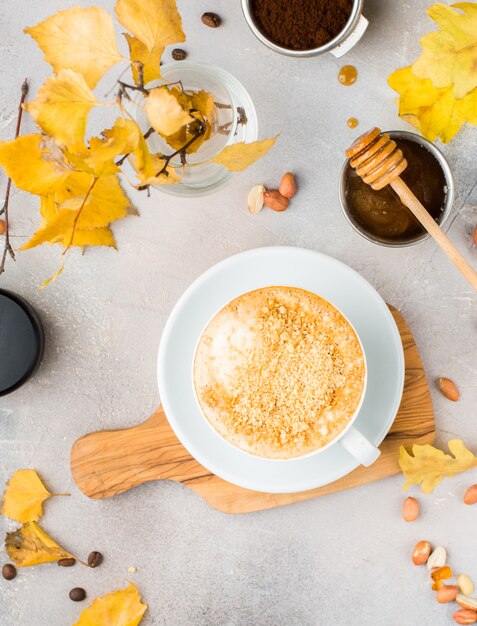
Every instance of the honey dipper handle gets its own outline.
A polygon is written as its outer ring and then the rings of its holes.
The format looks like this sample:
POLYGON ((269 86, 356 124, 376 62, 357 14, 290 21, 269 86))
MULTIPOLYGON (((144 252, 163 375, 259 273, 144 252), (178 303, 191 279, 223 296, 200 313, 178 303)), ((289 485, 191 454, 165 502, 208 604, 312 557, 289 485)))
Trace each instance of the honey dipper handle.
POLYGON ((399 196, 403 204, 407 206, 448 257, 467 280, 473 288, 477 291, 477 273, 462 255, 420 202, 406 184, 400 177, 397 177, 389 183, 399 196))
POLYGON ((106 498, 120 493, 148 481, 162 479, 167 479, 183 482, 205 476, 210 474, 183 447, 173 432, 161 407, 145 422, 133 428, 111 431, 101 431, 85 435, 75 442, 71 451, 71 468, 73 477, 77 485, 84 494, 92 498, 106 498))

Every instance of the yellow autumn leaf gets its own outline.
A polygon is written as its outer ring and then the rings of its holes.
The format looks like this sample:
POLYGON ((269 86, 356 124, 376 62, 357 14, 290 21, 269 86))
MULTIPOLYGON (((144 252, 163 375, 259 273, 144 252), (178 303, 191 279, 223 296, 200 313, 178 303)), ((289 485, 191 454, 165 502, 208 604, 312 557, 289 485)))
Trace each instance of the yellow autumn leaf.
POLYGON ((59 559, 73 557, 50 537, 34 522, 28 522, 19 529, 6 535, 5 545, 8 556, 14 562, 17 567, 24 567, 36 565, 44 563, 58 561, 59 559))
POLYGON ((412 445, 413 456, 409 454, 403 446, 400 447, 399 460, 399 465, 406 479, 405 490, 411 485, 421 483, 421 488, 424 493, 431 493, 444 477, 450 477, 477 466, 477 458, 465 446, 462 440, 453 439, 448 442, 448 447, 453 456, 446 454, 442 451, 430 445, 412 445))
POLYGON ((459 2, 450 6, 438 3, 431 6, 428 10, 429 16, 436 22, 440 29, 425 36, 420 40, 423 52, 413 66, 414 73, 420 78, 429 78, 436 88, 443 88, 452 87, 454 99, 460 99, 477 87, 477 4, 473 2, 459 2))
POLYGON ((163 86, 150 90, 144 108, 152 127, 160 134, 166 137, 175 133, 184 126, 195 119, 184 109, 179 102, 177 93, 163 86))
POLYGON ((21 523, 36 521, 42 516, 42 503, 52 495, 45 487, 36 471, 31 469, 24 469, 16 471, 9 481, 3 497, 3 503, 0 513, 21 523))
POLYGON ((389 86, 400 94, 399 105, 399 114, 402 118, 411 123, 429 140, 433 141, 438 137, 445 143, 449 142, 466 122, 473 125, 477 125, 477 88, 460 100, 456 100, 451 87, 440 89, 434 87, 430 79, 421 79, 414 75, 411 66, 397 70, 388 78, 389 86))
POLYGON ((191 108, 195 109, 201 113, 206 119, 210 120, 212 116, 214 109, 214 99, 212 95, 204 90, 199 90, 201 91, 191 93, 190 100, 191 108))
POLYGON ((100 104, 88 86, 81 74, 69 69, 60 71, 56 77, 49 78, 40 88, 34 100, 23 106, 32 116, 43 131, 55 139, 59 144, 64 145, 73 152, 85 150, 84 138, 88 113, 92 107, 100 104))
POLYGON ((144 614, 147 609, 147 605, 142 603, 138 588, 130 582, 125 589, 115 591, 93 601, 92 604, 83 611, 79 619, 73 626, 137 626, 141 621, 144 614))
POLYGON ((139 85, 139 73, 136 63, 141 63, 143 67, 143 81, 145 86, 152 81, 160 78, 160 62, 164 49, 163 45, 158 45, 149 50, 146 45, 141 42, 137 37, 124 33, 126 39, 129 47, 132 72, 135 84, 139 85))
POLYGON ((115 9, 119 22, 145 45, 149 52, 158 47, 185 41, 181 18, 176 5, 176 0, 117 0, 115 9))
POLYGON ((241 142, 227 146, 217 155, 210 160, 223 166, 232 171, 241 171, 245 169, 267 153, 272 147, 278 137, 278 135, 273 138, 247 143, 241 142))
POLYGON ((97 83, 107 70, 123 58, 117 47, 112 16, 101 8, 93 6, 88 8, 74 7, 57 13, 33 27, 26 28, 24 32, 32 36, 44 54, 45 60, 51 64, 56 74, 65 69, 71 69, 83 76, 88 86, 93 89, 97 83))
POLYGON ((42 147, 42 136, 38 134, 22 135, 11 141, 0 142, 0 164, 4 169, 8 177, 10 177, 17 188, 38 195, 47 195, 52 193, 63 185, 72 170, 66 166, 62 166, 53 160, 49 160, 47 152, 42 147))
MULTIPOLYGON (((44 221, 39 229, 27 243, 22 246, 22 250, 30 249, 44 243, 60 243, 67 247, 75 231, 92 231, 96 229, 105 229, 111 222, 129 215, 130 203, 121 186, 118 178, 114 175, 95 179, 86 173, 76 172, 69 176, 65 185, 56 192, 57 211, 48 219, 44 221)), ((100 245, 115 246, 114 239, 108 229, 99 231, 90 238, 96 237, 97 243, 80 243, 85 238, 79 234, 76 245, 100 245)))
POLYGON ((95 137, 89 140, 90 147, 87 155, 84 159, 85 164, 97 176, 106 176, 116 173, 120 171, 114 160, 119 156, 133 152, 137 147, 142 135, 140 128, 133 120, 122 118, 118 118, 111 129, 104 130, 101 138, 95 137))

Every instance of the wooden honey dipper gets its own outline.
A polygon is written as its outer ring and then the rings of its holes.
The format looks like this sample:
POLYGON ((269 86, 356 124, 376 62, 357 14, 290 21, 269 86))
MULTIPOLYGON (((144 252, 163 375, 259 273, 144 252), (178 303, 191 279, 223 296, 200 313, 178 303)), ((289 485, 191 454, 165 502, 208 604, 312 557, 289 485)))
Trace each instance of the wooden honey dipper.
POLYGON ((402 203, 408 208, 477 292, 477 273, 461 254, 436 222, 402 179, 400 175, 406 168, 408 164, 402 152, 397 146, 396 142, 390 139, 388 135, 376 127, 356 139, 356 140, 346 152, 350 165, 362 179, 366 183, 370 185, 373 190, 379 190, 390 185, 398 195, 402 203))

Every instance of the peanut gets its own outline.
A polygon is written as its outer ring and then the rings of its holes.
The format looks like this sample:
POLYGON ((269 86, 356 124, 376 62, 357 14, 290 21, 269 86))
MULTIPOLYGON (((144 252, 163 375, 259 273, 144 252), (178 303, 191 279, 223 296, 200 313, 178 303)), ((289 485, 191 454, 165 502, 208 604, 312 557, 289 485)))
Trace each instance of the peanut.
POLYGON ((458 587, 455 585, 445 585, 439 589, 436 594, 436 598, 437 602, 442 603, 446 603, 454 601, 458 593, 458 587))
POLYGON ((250 191, 248 195, 247 201, 248 205, 248 211, 252 214, 258 213, 263 207, 264 203, 264 193, 266 190, 263 185, 255 185, 250 191))
POLYGON ((288 207, 289 199, 285 197, 277 190, 269 190, 264 192, 264 204, 268 207, 275 211, 280 212, 286 210, 288 207))
POLYGON ((419 514, 419 502, 415 498, 411 497, 407 497, 403 502, 402 507, 402 514, 404 521, 409 522, 413 522, 418 518, 419 514))
POLYGON ((459 400, 460 394, 454 382, 450 379, 444 377, 440 377, 438 381, 439 388, 442 394, 448 399, 455 402, 459 400))
POLYGON ((412 560, 415 565, 421 565, 426 563, 430 553, 431 547, 430 543, 426 541, 421 541, 416 544, 413 550, 412 555, 412 560))
POLYGON ((473 624, 477 622, 477 612, 472 610, 466 609, 461 609, 452 615, 452 617, 457 624, 465 624, 463 625, 473 624))
POLYGON ((447 554, 445 549, 441 546, 437 546, 431 554, 427 562, 427 569, 431 570, 435 568, 440 568, 444 566, 446 562, 447 554))
POLYGON ((470 577, 464 574, 460 574, 457 578, 456 582, 463 595, 469 596, 473 593, 474 589, 474 585, 470 577))
POLYGON ((462 594, 457 593, 456 598, 455 597, 457 604, 463 608, 469 609, 477 611, 477 599, 469 597, 463 594, 462 594))
POLYGON ((470 486, 465 493, 464 498, 464 503, 468 505, 472 505, 477 503, 477 484, 473 484, 475 485, 470 486))
POLYGON ((286 172, 282 177, 280 182, 279 189, 280 194, 288 199, 290 199, 295 195, 297 191, 297 187, 294 175, 290 172, 286 172))

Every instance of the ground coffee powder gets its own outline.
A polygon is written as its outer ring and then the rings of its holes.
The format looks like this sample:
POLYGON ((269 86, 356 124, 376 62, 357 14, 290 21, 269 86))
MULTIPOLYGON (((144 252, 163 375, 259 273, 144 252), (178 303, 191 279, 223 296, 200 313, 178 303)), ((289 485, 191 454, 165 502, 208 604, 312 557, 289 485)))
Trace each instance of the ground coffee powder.
POLYGON ((283 47, 298 50, 305 50, 319 47, 327 43, 343 30, 350 16, 353 4, 352 0, 252 0, 251 7, 257 26, 267 38, 283 47))

